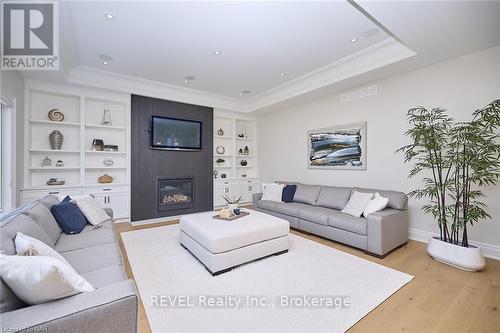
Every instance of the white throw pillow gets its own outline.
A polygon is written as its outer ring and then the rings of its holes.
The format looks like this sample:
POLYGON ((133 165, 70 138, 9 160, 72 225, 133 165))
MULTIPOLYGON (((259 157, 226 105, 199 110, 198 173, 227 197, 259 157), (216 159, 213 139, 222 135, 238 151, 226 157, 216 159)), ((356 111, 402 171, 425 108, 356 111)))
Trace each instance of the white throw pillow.
POLYGON ((262 200, 266 200, 270 201, 281 202, 282 200, 282 193, 283 189, 285 186, 284 184, 272 183, 264 183, 262 184, 263 190, 263 195, 262 200))
POLYGON ((359 218, 372 199, 373 197, 373 193, 366 193, 354 191, 351 195, 349 200, 347 204, 341 212, 347 214, 351 215, 357 218, 359 218))
POLYGON ((72 200, 75 200, 78 207, 87 219, 89 223, 95 226, 112 219, 110 217, 98 203, 95 199, 89 196, 80 197, 72 200))
POLYGON ((369 214, 380 211, 386 208, 387 205, 390 199, 383 197, 377 192, 376 194, 375 192, 375 197, 372 199, 364 210, 363 214, 366 218, 369 214))
POLYGON ((24 253, 31 247, 36 251, 38 256, 46 256, 55 258, 60 260, 72 268, 70 264, 57 252, 49 246, 37 239, 30 237, 19 232, 17 232, 14 242, 15 244, 16 253, 19 255, 24 253))
POLYGON ((93 291, 94 289, 86 280, 75 272, 72 268, 61 261, 53 257, 43 256, 28 256, 6 255, 0 254, 0 277, 12 290, 21 300, 30 305, 43 303, 74 295, 83 292, 93 291))

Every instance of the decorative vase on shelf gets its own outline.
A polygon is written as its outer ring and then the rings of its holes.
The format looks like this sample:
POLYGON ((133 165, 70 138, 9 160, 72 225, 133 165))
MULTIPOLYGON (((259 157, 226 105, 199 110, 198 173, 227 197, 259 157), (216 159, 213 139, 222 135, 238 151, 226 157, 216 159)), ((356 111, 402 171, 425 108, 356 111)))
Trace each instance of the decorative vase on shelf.
POLYGON ((103 113, 103 115, 101 121, 101 125, 106 126, 112 126, 111 115, 110 116, 110 111, 108 107, 105 107, 103 113))
POLYGON ((247 166, 248 162, 247 161, 243 159, 243 160, 240 161, 240 165, 243 166, 247 166))
POLYGON ((239 155, 243 155, 243 149, 240 148, 238 152, 239 155))
POLYGON ((248 146, 245 146, 244 151, 244 155, 249 155, 249 150, 248 146))
POLYGON ((224 136, 224 130, 221 128, 219 128, 218 133, 217 131, 218 136, 224 136))
POLYGON ((52 165, 52 160, 46 156, 42 161, 42 167, 47 167, 52 165))
POLYGON ((110 176, 106 174, 103 175, 98 178, 98 182, 101 183, 111 183, 113 181, 113 177, 110 176))
POLYGON ((64 162, 62 160, 58 160, 55 165, 57 167, 64 167, 64 162))
POLYGON ((61 150, 63 142, 64 137, 62 133, 61 132, 57 130, 53 130, 49 135, 49 140, 50 146, 52 150, 61 150))

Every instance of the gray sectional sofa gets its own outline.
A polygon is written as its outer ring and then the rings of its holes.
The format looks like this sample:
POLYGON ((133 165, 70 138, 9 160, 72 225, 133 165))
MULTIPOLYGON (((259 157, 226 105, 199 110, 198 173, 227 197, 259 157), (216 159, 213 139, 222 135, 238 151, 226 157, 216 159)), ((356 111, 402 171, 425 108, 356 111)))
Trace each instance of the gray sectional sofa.
MULTIPOLYGON (((14 239, 18 231, 45 243, 57 251, 86 279, 94 286, 97 290, 42 304, 29 306, 21 301, 4 282, 0 280, 0 331, 5 332, 29 331, 52 332, 111 332, 124 333, 137 331, 137 313, 138 301, 134 281, 127 279, 119 246, 116 238, 112 220, 104 223, 101 228, 95 229, 89 224, 80 234, 70 235, 63 234, 48 209, 59 202, 56 196, 50 196, 33 202, 0 219, 0 250, 5 254, 15 254, 14 239)), ((107 211, 111 217, 113 212, 107 211)))
POLYGON ((253 194, 253 207, 258 210, 287 220, 293 228, 365 250, 368 253, 378 256, 384 256, 392 250, 406 243, 408 239, 408 224, 407 197, 405 193, 394 191, 374 189, 312 185, 296 183, 289 183, 298 185, 292 202, 290 203, 261 200, 263 193, 253 194), (388 206, 384 210, 370 214, 366 217, 357 218, 340 212, 347 203, 353 190, 373 193, 378 192, 384 197, 389 198, 388 206))

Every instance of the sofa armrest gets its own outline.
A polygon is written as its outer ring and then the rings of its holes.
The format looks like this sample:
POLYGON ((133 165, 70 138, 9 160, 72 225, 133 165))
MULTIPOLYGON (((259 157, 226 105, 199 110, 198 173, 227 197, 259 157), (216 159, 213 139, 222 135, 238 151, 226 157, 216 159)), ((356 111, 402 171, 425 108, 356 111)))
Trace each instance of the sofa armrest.
POLYGON ((97 289, 91 292, 83 293, 63 299, 42 304, 34 305, 1 314, 1 331, 10 332, 24 331, 56 332, 96 332, 137 333, 137 315, 138 301, 133 280, 126 280, 97 289))
POLYGON ((254 193, 252 196, 253 204, 253 208, 256 209, 257 207, 257 203, 262 199, 263 195, 263 193, 254 193))
POLYGON ((408 240, 408 230, 409 226, 407 210, 387 209, 367 215, 367 251, 380 256, 383 256, 395 248, 407 242, 408 240))

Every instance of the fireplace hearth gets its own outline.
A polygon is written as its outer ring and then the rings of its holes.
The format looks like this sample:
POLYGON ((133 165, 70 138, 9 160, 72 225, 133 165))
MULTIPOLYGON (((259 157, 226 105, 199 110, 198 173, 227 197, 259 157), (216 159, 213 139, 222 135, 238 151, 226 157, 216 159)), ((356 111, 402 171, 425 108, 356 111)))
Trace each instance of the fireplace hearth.
POLYGON ((194 184, 193 178, 159 178, 157 188, 157 205, 158 211, 175 210, 193 208, 193 182, 194 184))

